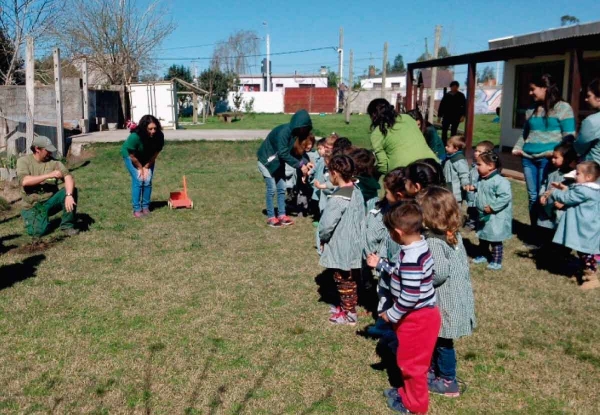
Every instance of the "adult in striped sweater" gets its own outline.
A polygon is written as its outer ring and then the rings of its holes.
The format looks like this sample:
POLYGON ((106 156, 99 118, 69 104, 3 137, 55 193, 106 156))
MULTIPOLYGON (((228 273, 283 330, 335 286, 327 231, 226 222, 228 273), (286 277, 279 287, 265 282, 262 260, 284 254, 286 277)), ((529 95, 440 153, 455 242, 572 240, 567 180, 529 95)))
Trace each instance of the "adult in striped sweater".
POLYGON ((384 217, 384 222, 393 240, 402 246, 395 265, 373 254, 369 255, 367 262, 369 266, 376 267, 378 271, 386 271, 391 275, 390 290, 395 304, 380 314, 383 319, 393 324, 400 346, 397 352, 397 363, 403 377, 403 384, 399 389, 393 388, 384 391, 388 406, 397 413, 427 413, 429 402, 427 375, 441 323, 441 317, 436 302, 436 295, 433 284, 434 273, 432 256, 426 241, 421 233, 423 220, 421 210, 416 203, 408 203, 394 206, 384 217))
POLYGON ((534 106, 526 111, 526 121, 521 135, 513 149, 513 154, 522 157, 523 170, 528 193, 530 222, 533 227, 537 227, 538 212, 540 207, 538 201, 542 184, 546 180, 554 148, 568 136, 574 136, 576 128, 573 111, 570 105, 562 100, 559 90, 551 75, 545 74, 529 84, 529 95, 534 99, 534 106))

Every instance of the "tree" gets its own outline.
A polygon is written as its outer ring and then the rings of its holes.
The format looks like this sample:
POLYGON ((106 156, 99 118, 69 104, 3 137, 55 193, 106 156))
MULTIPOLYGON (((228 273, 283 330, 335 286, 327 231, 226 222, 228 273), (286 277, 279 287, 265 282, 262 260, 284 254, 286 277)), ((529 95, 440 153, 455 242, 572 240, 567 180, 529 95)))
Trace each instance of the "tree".
MULTIPOLYGON (((164 80, 171 80, 174 78, 180 79, 189 83, 193 83, 193 79, 190 68, 183 65, 179 65, 173 64, 168 68, 167 72, 164 77, 164 80)), ((187 96, 179 93, 178 98, 179 113, 181 113, 184 103, 186 102, 187 96)), ((178 89, 180 89, 183 91, 189 91, 189 89, 182 85, 178 85, 178 89)))
MULTIPOLYGON (((445 46, 441 46, 438 50, 438 59, 446 58, 452 56, 449 52, 445 46)), ((417 58, 417 62, 421 62, 433 59, 433 55, 430 54, 426 51, 417 58)), ((450 67, 448 66, 441 66, 440 69, 447 69, 450 67)))
POLYGON ((338 75, 336 72, 329 70, 327 74, 328 81, 328 87, 330 87, 337 88, 339 83, 338 76, 338 75))
POLYGON ((390 72, 397 72, 402 73, 406 72, 406 68, 403 60, 403 56, 399 53, 394 59, 394 61, 390 72))
POLYGON ((140 73, 152 71, 154 63, 152 53, 175 28, 160 0, 143 1, 139 0, 91 0, 86 2, 79 0, 66 0, 67 5, 54 33, 57 40, 73 59, 87 58, 89 71, 97 71, 104 75, 107 83, 120 85, 129 83, 137 79, 140 73))
POLYGON ((22 71, 23 63, 23 58, 19 55, 26 42, 26 37, 30 36, 39 44, 46 39, 50 29, 56 19, 62 11, 64 2, 59 0, 0 0, 0 29, 3 38, 0 44, 2 60, 0 67, 0 82, 6 85, 18 83, 19 77, 24 78, 22 74, 18 76, 18 71, 22 71))
POLYGON ((227 99, 227 93, 239 84, 239 78, 232 72, 223 72, 218 69, 211 68, 203 71, 200 75, 199 80, 199 86, 208 92, 207 97, 209 103, 209 107, 211 115, 214 115, 216 105, 219 101, 227 99))
MULTIPOLYGON (((46 85, 54 85, 54 59, 52 53, 40 59, 36 59, 34 63, 34 79, 46 85)), ((81 70, 67 60, 61 62, 61 74, 63 78, 81 78, 81 70)))
POLYGON ((257 55, 259 50, 258 41, 260 39, 255 31, 243 30, 239 30, 229 36, 228 41, 220 42, 213 52, 211 63, 212 69, 218 69, 224 72, 233 72, 237 74, 246 73, 249 66, 249 56, 257 55))
POLYGON ((580 21, 577 17, 570 15, 565 15, 561 16, 561 26, 566 26, 580 23, 580 21))
POLYGON ((481 72, 477 70, 477 82, 480 83, 485 83, 489 81, 490 80, 495 80, 496 76, 493 68, 489 66, 486 66, 481 72))

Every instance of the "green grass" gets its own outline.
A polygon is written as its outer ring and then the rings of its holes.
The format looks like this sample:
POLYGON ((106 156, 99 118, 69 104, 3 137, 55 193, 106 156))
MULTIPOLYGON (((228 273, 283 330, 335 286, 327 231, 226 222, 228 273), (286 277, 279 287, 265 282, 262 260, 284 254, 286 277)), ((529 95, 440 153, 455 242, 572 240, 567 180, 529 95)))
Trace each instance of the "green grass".
MULTIPOLYGON (((370 367, 379 361, 373 341, 356 335, 354 328, 333 327, 326 321, 328 307, 320 302, 314 278, 322 272, 313 248, 314 232, 310 219, 302 219, 288 229, 269 229, 262 214, 265 187, 256 169, 255 152, 260 142, 238 143, 169 143, 158 160, 153 199, 164 202, 186 173, 195 210, 170 211, 162 206, 145 222, 131 219, 128 178, 116 145, 96 146, 89 165, 73 171, 80 188, 79 213, 94 220, 89 231, 69 239, 44 238, 50 245, 45 251, 28 251, 20 217, 0 219, 0 338, 0 412, 5 414, 42 413, 263 414, 389 414, 380 391, 389 386, 386 374, 370 367)), ((600 413, 596 387, 599 381, 600 291, 582 293, 563 277, 536 268, 534 261, 521 253, 521 243, 516 237, 507 243, 505 267, 502 272, 489 272, 477 265, 472 268, 478 326, 473 336, 457 341, 459 376, 468 383, 468 391, 456 401, 432 396, 430 414, 535 413, 600 413)), ((513 182, 517 221, 526 221, 524 185, 513 182)), ((478 243, 472 233, 467 233, 468 245, 478 243)), ((372 321, 361 314, 360 329, 372 321)))
MULTIPOLYGON (((344 114, 326 114, 325 116, 311 115, 314 128, 314 133, 318 136, 325 136, 333 132, 351 139, 357 146, 369 146, 369 135, 370 118, 366 115, 352 115, 349 126, 345 122, 344 114)), ((291 115, 287 114, 253 114, 245 117, 241 120, 230 123, 225 123, 216 117, 209 117, 204 125, 193 126, 189 125, 184 128, 191 129, 257 129, 270 130, 274 126, 289 122, 291 115)), ((489 140, 499 145, 500 133, 500 125, 492 122, 496 115, 476 115, 475 124, 474 143, 485 140, 489 140)), ((192 118, 185 118, 181 120, 190 122, 192 118)), ((461 130, 465 125, 461 125, 461 130)))

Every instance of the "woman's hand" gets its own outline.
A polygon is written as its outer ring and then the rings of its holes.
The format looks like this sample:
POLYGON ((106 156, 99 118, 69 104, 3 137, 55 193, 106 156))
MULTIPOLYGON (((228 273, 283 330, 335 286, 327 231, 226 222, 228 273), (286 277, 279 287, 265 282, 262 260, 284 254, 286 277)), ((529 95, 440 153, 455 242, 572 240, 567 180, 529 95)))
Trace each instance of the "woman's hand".
POLYGON ((522 156, 523 154, 522 150, 513 150, 512 153, 513 155, 518 156, 522 156))
POLYGON ((306 176, 310 170, 309 165, 303 165, 302 167, 301 165, 301 170, 303 175, 306 176))
POLYGON ((144 180, 148 180, 151 176, 151 171, 149 167, 143 167, 142 170, 143 175, 142 178, 144 180))
POLYGON ((137 168, 137 178, 141 180, 144 180, 143 176, 144 172, 143 174, 143 168, 137 168))
POLYGON ((368 266, 372 268, 376 268, 380 260, 380 257, 373 253, 372 253, 368 255, 366 261, 368 266))

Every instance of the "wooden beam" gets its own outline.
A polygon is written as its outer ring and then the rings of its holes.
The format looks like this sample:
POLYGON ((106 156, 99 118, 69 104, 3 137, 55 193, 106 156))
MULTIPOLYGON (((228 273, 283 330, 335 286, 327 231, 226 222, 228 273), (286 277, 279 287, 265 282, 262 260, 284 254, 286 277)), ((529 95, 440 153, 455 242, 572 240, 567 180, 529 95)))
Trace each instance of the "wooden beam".
POLYGON ((406 94, 406 111, 409 111, 413 109, 413 90, 414 74, 412 68, 408 68, 407 73, 406 94))
POLYGON ((194 93, 192 93, 193 115, 193 123, 196 124, 198 123, 198 108, 197 95, 194 91, 194 93))
POLYGON ((34 80, 34 43, 32 37, 27 37, 26 44, 26 145, 27 153, 31 153, 30 148, 32 144, 34 136, 35 93, 34 80))
POLYGON ((84 58, 82 64, 82 68, 81 72, 82 80, 83 105, 83 120, 82 133, 89 133, 89 101, 88 78, 87 59, 84 58))
POLYGON ((476 82, 476 62, 473 61, 468 64, 467 85, 467 93, 465 129, 466 148, 471 149, 473 141, 474 123, 475 96, 476 82))
POLYGON ((60 48, 55 48, 53 52, 54 66, 54 72, 56 113, 56 125, 57 151, 61 156, 66 156, 65 151, 64 131, 63 116, 62 86, 61 64, 60 59, 60 48))
POLYGON ((583 61, 583 53, 581 49, 575 49, 570 52, 570 93, 569 100, 574 114, 576 125, 579 119, 580 103, 582 84, 581 69, 583 61))

